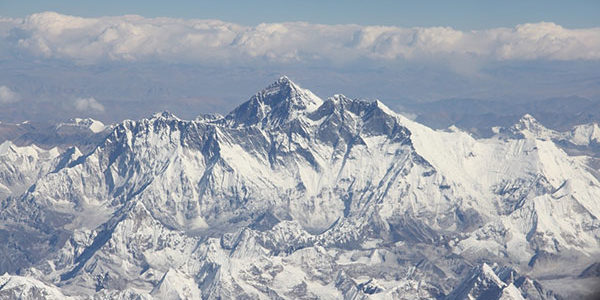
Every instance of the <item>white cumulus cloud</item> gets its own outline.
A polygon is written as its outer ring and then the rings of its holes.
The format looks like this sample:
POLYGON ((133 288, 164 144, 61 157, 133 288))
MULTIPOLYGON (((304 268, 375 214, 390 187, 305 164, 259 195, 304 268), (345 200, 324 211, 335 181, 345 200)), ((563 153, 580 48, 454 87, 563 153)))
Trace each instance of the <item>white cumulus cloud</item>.
POLYGON ((20 95, 12 90, 8 87, 4 85, 0 86, 0 104, 7 104, 14 103, 20 101, 20 95))
POLYGON ((94 98, 92 97, 88 97, 90 98, 79 98, 75 99, 74 103, 76 111, 87 112, 91 112, 89 111, 98 112, 104 112, 104 106, 94 98))
POLYGON ((114 17, 84 18, 48 12, 31 15, 23 19, 0 19, 0 36, 9 46, 40 57, 65 59, 83 63, 94 63, 102 61, 134 61, 155 60, 171 62, 221 63, 275 62, 279 63, 318 62, 326 61, 340 63, 366 59, 386 62, 400 60, 448 60, 469 58, 494 61, 515 60, 600 60, 600 28, 568 29, 556 24, 547 22, 517 25, 513 28, 493 28, 484 30, 462 31, 448 27, 408 28, 388 26, 324 25, 299 22, 260 24, 256 26, 246 26, 215 20, 208 20, 164 18, 147 18, 131 15, 114 17))

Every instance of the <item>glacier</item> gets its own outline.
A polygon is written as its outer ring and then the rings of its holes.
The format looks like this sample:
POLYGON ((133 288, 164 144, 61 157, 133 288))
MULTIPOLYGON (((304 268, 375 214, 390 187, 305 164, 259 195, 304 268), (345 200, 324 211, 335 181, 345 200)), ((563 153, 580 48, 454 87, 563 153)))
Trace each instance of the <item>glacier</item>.
POLYGON ((226 298, 283 299, 552 299, 583 297, 593 293, 599 275, 580 274, 600 261, 600 180, 593 153, 599 137, 597 124, 583 124, 566 133, 547 129, 528 114, 512 127, 495 129, 492 138, 476 138, 461 129, 434 130, 392 111, 383 102, 351 99, 339 93, 324 100, 283 76, 226 115, 202 115, 190 122, 164 111, 138 121, 130 120, 107 126, 92 119, 79 119, 55 127, 76 132, 52 148, 6 142, 0 145, 0 237, 3 256, 0 267, 0 298, 47 299, 210 299, 226 298))

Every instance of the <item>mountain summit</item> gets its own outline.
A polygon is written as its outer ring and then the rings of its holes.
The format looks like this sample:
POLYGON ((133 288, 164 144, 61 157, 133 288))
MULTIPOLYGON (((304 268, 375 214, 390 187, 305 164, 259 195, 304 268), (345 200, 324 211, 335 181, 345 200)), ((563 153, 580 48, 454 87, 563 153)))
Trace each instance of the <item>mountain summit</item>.
POLYGON ((276 126, 289 120, 300 114, 313 111, 323 103, 321 99, 308 90, 303 89, 293 82, 286 76, 282 76, 276 81, 264 89, 253 96, 246 102, 242 104, 225 117, 227 122, 234 126, 247 126, 251 125, 272 126, 276 126))

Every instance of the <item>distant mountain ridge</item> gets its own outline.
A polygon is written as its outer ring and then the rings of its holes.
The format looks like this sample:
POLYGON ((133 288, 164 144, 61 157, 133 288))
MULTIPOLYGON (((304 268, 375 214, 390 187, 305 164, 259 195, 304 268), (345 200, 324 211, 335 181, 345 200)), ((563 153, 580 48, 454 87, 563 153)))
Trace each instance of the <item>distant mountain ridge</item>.
POLYGON ((4 123, 0 123, 0 143, 6 141, 10 141, 18 146, 24 146, 35 145, 45 149, 49 149, 54 147, 67 148, 72 146, 76 146, 84 151, 89 150, 102 140, 110 130, 112 126, 106 126, 100 121, 89 118, 76 118, 65 122, 56 124, 43 122, 23 122, 18 124, 4 123))
MULTIPOLYGON (((385 297, 396 299, 459 299, 483 297, 487 299, 550 299, 586 295, 597 278, 578 276, 600 259, 600 182, 588 155, 568 156, 560 141, 583 147, 597 142, 594 124, 563 133, 547 129, 528 114, 512 127, 496 128, 492 137, 480 140, 457 128, 439 132, 399 115, 379 101, 354 100, 339 94, 324 100, 284 76, 226 115, 206 115, 187 122, 165 111, 138 121, 128 120, 102 130, 91 130, 90 140, 80 142, 87 150, 74 146, 38 162, 27 182, 28 188, 11 191, 2 201, 0 237, 6 257, 0 260, 0 273, 11 272, 0 278, 0 297, 46 298, 142 299, 295 298, 354 299, 385 297)), ((17 169, 20 160, 6 155, 5 170, 17 169)), ((6 144, 23 157, 29 150, 6 144)), ((19 176, 0 177, 5 186, 19 176)), ((76 122, 86 127, 94 122, 76 122)))
POLYGON ((415 116, 415 120, 433 128, 442 129, 454 125, 480 136, 489 137, 493 134, 490 128, 498 126, 506 127, 510 126, 519 120, 521 116, 528 114, 532 115, 547 127, 560 131, 568 130, 577 125, 600 122, 600 102, 586 98, 571 96, 573 97, 552 98, 548 99, 517 102, 454 98, 422 103, 416 102, 404 102, 397 108, 401 111, 415 116))

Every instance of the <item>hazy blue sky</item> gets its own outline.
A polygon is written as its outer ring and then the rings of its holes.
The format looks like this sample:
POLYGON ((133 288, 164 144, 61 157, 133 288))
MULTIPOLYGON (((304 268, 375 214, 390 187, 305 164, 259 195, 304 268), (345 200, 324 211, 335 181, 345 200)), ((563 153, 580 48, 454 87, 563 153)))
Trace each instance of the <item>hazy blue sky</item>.
POLYGON ((21 17, 41 11, 54 11, 65 14, 89 17, 112 15, 136 14, 148 17, 163 16, 181 18, 217 19, 247 25, 254 25, 265 22, 307 21, 313 23, 334 24, 391 25, 406 27, 419 26, 449 26, 459 29, 483 29, 503 26, 508 27, 529 22, 549 21, 571 28, 600 26, 600 0, 586 0, 563 1, 555 0, 512 0, 494 1, 488 0, 440 1, 425 0, 419 1, 406 1, 382 0, 378 1, 340 0, 321 1, 311 0, 294 1, 262 0, 247 1, 243 0, 201 1, 190 0, 160 1, 136 0, 121 1, 115 0, 93 1, 71 0, 0 0, 0 16, 21 17))

